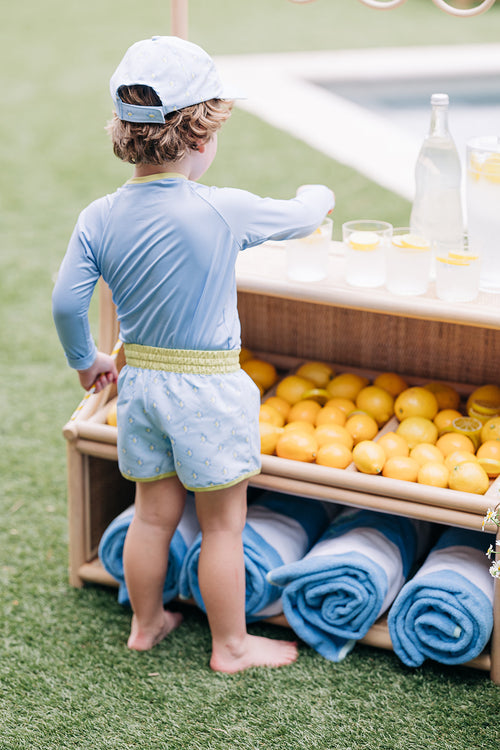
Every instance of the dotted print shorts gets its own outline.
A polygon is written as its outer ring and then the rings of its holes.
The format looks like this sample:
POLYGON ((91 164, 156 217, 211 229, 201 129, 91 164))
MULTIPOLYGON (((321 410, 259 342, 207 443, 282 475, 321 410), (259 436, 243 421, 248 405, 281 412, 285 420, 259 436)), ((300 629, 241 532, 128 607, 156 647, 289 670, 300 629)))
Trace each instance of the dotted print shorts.
POLYGON ((199 491, 220 488, 234 484, 260 471, 260 439, 258 422, 260 399, 258 388, 243 370, 222 374, 198 374, 176 373, 125 366, 121 370, 118 386, 118 456, 120 472, 127 478, 136 481, 151 481, 177 474, 183 485, 188 489, 199 491))

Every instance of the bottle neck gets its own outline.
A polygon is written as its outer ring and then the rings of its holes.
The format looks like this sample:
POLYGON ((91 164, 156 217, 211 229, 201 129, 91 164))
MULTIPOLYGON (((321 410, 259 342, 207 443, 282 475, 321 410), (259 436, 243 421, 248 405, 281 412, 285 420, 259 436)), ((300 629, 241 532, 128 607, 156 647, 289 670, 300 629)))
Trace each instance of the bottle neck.
POLYGON ((434 136, 445 136, 449 134, 448 127, 448 110, 447 106, 441 106, 434 106, 432 109, 430 127, 429 135, 434 136))

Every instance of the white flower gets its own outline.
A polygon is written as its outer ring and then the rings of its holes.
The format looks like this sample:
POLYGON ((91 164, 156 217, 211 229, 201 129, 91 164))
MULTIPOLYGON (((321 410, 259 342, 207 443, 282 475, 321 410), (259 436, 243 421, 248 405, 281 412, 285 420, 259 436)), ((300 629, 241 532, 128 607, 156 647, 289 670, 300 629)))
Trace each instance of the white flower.
POLYGON ((496 561, 490 566, 489 571, 492 577, 500 578, 500 561, 496 561))

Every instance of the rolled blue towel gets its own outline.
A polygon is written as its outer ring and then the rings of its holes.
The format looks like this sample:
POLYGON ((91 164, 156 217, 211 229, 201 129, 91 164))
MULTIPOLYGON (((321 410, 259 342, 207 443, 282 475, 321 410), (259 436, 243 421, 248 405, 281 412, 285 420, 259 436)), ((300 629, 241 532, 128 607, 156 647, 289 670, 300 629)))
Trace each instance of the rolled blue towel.
POLYGON ((485 553, 493 537, 478 531, 449 528, 444 531, 421 567, 412 579, 406 583, 391 607, 388 617, 389 630, 395 653, 406 665, 415 667, 420 665, 428 658, 446 664, 459 664, 471 660, 480 654, 489 640, 493 625, 493 602, 494 580, 489 572, 490 563, 485 553))
MULTIPOLYGON (((248 508, 246 521, 242 536, 244 552, 246 583, 246 598, 245 607, 247 622, 281 613, 280 590, 268 582, 267 574, 273 568, 301 558, 314 543, 328 524, 331 514, 336 511, 335 506, 304 498, 273 492, 263 492, 248 508)), ((186 599, 193 598, 199 607, 205 611, 198 580, 198 564, 201 542, 201 532, 194 541, 185 558, 180 579, 180 597, 186 599)))
MULTIPOLYGON (((128 592, 125 581, 123 561, 123 550, 126 535, 135 512, 134 504, 116 517, 106 529, 99 544, 98 555, 104 567, 119 583, 118 598, 119 603, 125 605, 130 604, 128 592)), ((184 512, 170 544, 168 569, 163 591, 163 602, 167 603, 178 595, 180 571, 183 561, 188 549, 200 528, 196 515, 193 495, 188 493, 184 512)))
POLYGON ((273 584, 283 587, 283 610, 290 625, 297 635, 328 660, 338 662, 351 651, 357 640, 363 638, 377 618, 390 606, 403 584, 420 552, 429 542, 430 524, 368 510, 345 509, 333 521, 316 544, 302 560, 272 570, 268 577, 273 584))

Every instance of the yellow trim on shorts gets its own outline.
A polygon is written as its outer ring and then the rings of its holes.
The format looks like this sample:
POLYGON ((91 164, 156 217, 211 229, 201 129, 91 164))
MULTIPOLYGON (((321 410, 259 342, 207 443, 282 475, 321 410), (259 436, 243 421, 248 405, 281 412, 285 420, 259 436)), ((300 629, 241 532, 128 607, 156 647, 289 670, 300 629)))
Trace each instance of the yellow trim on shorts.
POLYGON ((138 483, 148 483, 161 480, 166 478, 170 478, 176 476, 178 472, 174 471, 162 474, 156 475, 152 477, 140 478, 136 477, 120 472, 123 477, 128 480, 138 483))
POLYGON ((184 485, 185 489, 197 493, 201 493, 213 491, 228 488, 236 485, 247 479, 260 473, 261 469, 259 468, 240 477, 226 484, 218 485, 214 485, 207 487, 199 488, 201 487, 191 487, 184 485))
POLYGON ((179 373, 204 374, 222 374, 239 371, 240 367, 239 358, 240 350, 184 350, 153 347, 124 343, 124 349, 127 365, 138 368, 179 373))

